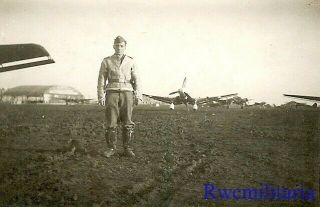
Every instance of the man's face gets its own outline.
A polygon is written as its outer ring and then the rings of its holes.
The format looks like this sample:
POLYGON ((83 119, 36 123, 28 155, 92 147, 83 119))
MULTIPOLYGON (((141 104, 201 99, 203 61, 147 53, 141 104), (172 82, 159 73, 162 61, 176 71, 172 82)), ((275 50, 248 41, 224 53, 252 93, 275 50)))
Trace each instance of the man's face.
POLYGON ((113 45, 114 51, 115 49, 115 54, 122 55, 124 54, 126 47, 126 43, 124 42, 120 42, 122 43, 116 43, 113 45))

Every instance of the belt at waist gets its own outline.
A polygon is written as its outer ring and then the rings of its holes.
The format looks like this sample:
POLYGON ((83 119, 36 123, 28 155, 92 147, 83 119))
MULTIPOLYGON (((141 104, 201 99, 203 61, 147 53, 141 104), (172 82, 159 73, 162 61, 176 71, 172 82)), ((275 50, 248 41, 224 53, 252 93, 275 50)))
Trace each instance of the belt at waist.
POLYGON ((109 79, 108 82, 111 83, 130 83, 130 81, 122 79, 109 79))

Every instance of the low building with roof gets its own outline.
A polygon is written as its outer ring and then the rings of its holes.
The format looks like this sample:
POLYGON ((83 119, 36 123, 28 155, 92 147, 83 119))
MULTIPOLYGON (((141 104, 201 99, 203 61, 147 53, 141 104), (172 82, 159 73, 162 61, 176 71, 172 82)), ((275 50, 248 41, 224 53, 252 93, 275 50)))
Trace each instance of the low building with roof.
POLYGON ((22 86, 19 86, 12 88, 7 89, 3 94, 2 101, 5 102, 14 104, 33 103, 59 104, 66 104, 68 100, 77 100, 84 99, 84 96, 77 90, 69 86, 49 85, 26 85, 22 86))

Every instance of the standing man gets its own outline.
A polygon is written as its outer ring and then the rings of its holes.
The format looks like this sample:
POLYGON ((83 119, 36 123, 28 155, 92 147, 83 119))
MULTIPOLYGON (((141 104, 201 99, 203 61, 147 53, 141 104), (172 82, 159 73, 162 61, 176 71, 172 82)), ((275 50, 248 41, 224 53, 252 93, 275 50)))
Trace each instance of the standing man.
POLYGON ((99 73, 97 90, 99 103, 101 105, 105 105, 105 136, 107 144, 107 150, 103 153, 107 157, 111 157, 116 152, 117 134, 117 129, 119 120, 122 126, 122 137, 123 141, 124 155, 134 157, 135 155, 130 145, 134 130, 134 123, 131 119, 132 115, 133 105, 138 103, 140 99, 142 102, 142 95, 140 89, 140 80, 137 71, 136 65, 132 57, 126 55, 125 53, 127 42, 123 37, 117 36, 114 41, 113 47, 115 51, 114 55, 104 58, 102 62, 99 73))

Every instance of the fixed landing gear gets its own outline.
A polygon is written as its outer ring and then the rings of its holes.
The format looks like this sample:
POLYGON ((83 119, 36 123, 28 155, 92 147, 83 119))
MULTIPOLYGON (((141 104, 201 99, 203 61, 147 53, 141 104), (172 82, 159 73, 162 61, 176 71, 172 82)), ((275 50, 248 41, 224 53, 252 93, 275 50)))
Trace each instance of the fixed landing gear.
POLYGON ((174 110, 174 104, 172 102, 170 105, 170 110, 174 110))

